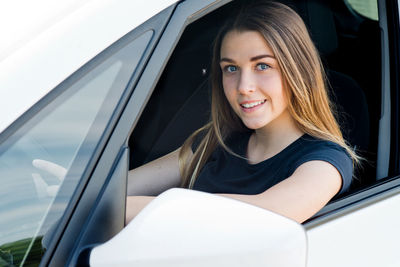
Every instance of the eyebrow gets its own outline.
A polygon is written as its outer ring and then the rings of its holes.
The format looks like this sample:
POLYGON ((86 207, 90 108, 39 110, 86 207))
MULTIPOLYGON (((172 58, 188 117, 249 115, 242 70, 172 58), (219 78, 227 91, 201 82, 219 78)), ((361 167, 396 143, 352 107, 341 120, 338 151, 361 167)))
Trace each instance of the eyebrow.
MULTIPOLYGON (((251 58, 250 57, 250 61, 256 61, 263 58, 271 58, 275 59, 275 57, 271 55, 267 54, 263 54, 261 55, 255 56, 251 58)), ((234 60, 233 60, 229 58, 222 58, 221 57, 220 62, 225 62, 234 63, 234 60)))
POLYGON ((267 57, 275 59, 275 57, 271 55, 267 54, 262 54, 264 55, 259 55, 251 58, 251 59, 249 60, 254 61, 264 58, 269 58, 267 57))

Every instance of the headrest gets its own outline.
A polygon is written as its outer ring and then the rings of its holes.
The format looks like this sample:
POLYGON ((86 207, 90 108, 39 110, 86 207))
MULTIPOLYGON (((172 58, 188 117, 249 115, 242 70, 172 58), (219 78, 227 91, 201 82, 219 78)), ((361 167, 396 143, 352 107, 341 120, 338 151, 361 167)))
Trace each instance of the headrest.
POLYGON ((328 55, 332 53, 336 50, 338 45, 337 36, 333 13, 330 7, 329 1, 323 0, 281 0, 281 2, 291 7, 298 12, 298 13, 303 19, 309 30, 311 37, 319 51, 323 55, 328 55))

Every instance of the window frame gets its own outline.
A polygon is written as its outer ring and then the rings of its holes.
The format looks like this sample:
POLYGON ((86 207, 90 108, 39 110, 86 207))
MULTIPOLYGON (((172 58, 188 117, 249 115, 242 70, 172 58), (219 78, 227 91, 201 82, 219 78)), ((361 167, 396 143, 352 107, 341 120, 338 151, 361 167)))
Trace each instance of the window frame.
POLYGON ((400 71, 400 40, 399 42, 400 34, 400 5, 398 1, 392 0, 387 2, 387 9, 391 12, 387 14, 388 26, 388 38, 390 55, 388 64, 391 66, 390 73, 390 79, 392 86, 391 102, 392 108, 392 140, 391 140, 393 149, 392 149, 390 157, 390 168, 389 170, 391 175, 400 174, 400 100, 400 79, 399 75, 400 71))
MULTIPOLYGON (((377 173, 378 177, 383 179, 376 183, 330 203, 303 225, 307 228, 318 225, 337 217, 367 206, 382 199, 386 198, 400 191, 400 176, 393 177, 393 173, 389 170, 389 162, 391 159, 390 152, 394 151, 391 147, 391 142, 387 140, 393 141, 392 135, 391 128, 393 121, 391 117, 392 112, 390 100, 390 95, 392 91, 390 86, 391 82, 388 75, 392 70, 389 65, 388 61, 389 57, 389 45, 386 7, 384 1, 378 1, 380 16, 379 24, 383 32, 381 41, 384 45, 382 47, 382 79, 381 83, 382 93, 382 116, 380 124, 379 135, 377 173)), ((152 89, 146 100, 147 102, 156 84, 152 84, 152 89)), ((191 19, 187 24, 197 20, 200 16, 195 19, 191 19)), ((185 3, 190 2, 185 0, 185 3)), ((230 2, 226 1, 223 4, 230 2)))

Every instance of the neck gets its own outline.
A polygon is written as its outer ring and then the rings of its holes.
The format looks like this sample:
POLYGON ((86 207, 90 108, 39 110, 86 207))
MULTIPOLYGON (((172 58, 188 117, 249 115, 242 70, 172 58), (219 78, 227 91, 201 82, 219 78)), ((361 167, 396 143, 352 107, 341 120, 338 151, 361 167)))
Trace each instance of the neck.
POLYGON ((280 117, 271 122, 266 126, 255 131, 250 141, 248 149, 248 155, 250 159, 253 154, 253 160, 249 160, 255 162, 263 160, 271 157, 275 155, 281 151, 304 134, 298 127, 288 111, 283 113, 280 117))

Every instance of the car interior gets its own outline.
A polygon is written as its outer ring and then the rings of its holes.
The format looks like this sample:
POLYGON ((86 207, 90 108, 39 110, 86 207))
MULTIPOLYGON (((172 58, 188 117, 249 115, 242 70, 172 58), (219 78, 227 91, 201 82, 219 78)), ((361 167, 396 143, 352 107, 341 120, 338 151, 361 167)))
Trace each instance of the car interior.
MULTIPOLYGON (((381 109, 381 42, 379 22, 356 13, 346 1, 308 0, 280 0, 296 10, 304 20, 319 51, 327 73, 329 94, 337 110, 337 119, 347 142, 365 159, 362 164, 362 168, 357 168, 354 174, 352 188, 348 194, 353 193, 376 182, 376 168, 380 113, 381 109)), ((223 18, 227 18, 232 15, 233 11, 238 9, 242 1, 233 1, 187 26, 176 47, 144 111, 129 140, 131 150, 130 170, 172 151, 180 146, 191 133, 202 126, 210 119, 210 87, 208 77, 212 51, 212 43, 219 29, 224 22, 223 18)))

